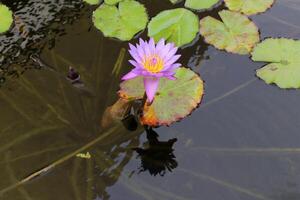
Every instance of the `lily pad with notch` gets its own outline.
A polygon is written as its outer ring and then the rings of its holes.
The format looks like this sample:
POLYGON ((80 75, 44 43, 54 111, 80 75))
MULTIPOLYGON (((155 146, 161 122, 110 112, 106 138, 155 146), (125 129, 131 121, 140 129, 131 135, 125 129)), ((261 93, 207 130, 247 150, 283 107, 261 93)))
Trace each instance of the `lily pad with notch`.
POLYGON ((154 38, 156 42, 163 38, 170 42, 174 42, 178 46, 182 46, 190 43, 194 40, 197 35, 199 28, 199 20, 197 16, 192 12, 184 8, 176 8, 178 9, 165 10, 160 13, 152 19, 148 25, 148 36, 154 38))
MULTIPOLYGON (((198 74, 189 69, 181 67, 176 72, 175 76, 176 80, 172 81, 165 78, 160 79, 159 87, 152 104, 145 103, 142 114, 140 118, 142 124, 147 125, 154 127, 164 125, 169 125, 175 122, 180 120, 190 114, 201 102, 204 90, 203 82, 198 74)), ((119 92, 119 96, 124 99, 129 100, 133 100, 142 99, 145 92, 143 84, 143 77, 138 77, 133 79, 125 81, 121 83, 121 88, 119 92)))
POLYGON ((262 68, 257 70, 257 76, 263 80, 268 84, 275 83, 278 87, 286 89, 289 88, 300 88, 300 41, 291 39, 283 38, 270 38, 263 41, 257 45, 254 49, 252 53, 252 60, 257 61, 265 62, 270 63, 262 68))
POLYGON ((144 6, 140 3, 136 1, 132 0, 126 0, 119 3, 118 6, 112 5, 102 4, 98 9, 94 11, 93 16, 93 22, 96 28, 103 32, 104 36, 111 37, 119 39, 123 41, 127 41, 131 39, 139 32, 145 29, 148 22, 148 17, 147 12, 144 6))
POLYGON ((233 53, 244 55, 249 54, 255 45, 260 40, 259 33, 257 26, 246 16, 239 13, 225 10, 219 12, 219 16, 220 16, 223 22, 220 21, 214 18, 209 16, 204 18, 200 21, 200 32, 203 37, 207 43, 212 45, 218 49, 227 51, 233 53))

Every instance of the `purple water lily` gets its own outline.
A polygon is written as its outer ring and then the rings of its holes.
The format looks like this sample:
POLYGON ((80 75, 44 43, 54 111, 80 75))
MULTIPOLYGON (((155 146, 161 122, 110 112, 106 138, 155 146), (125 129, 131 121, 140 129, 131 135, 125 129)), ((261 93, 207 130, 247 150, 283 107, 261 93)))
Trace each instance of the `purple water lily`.
POLYGON ((151 102, 153 101, 155 94, 158 88, 160 78, 164 77, 171 80, 175 80, 174 74, 176 69, 182 65, 176 62, 180 57, 180 55, 175 55, 178 49, 174 43, 165 43, 165 39, 161 39, 156 45, 152 37, 148 42, 141 39, 136 46, 129 44, 130 48, 129 52, 134 60, 128 60, 135 68, 123 77, 122 80, 128 80, 140 76, 144 76, 144 85, 148 101, 151 102))

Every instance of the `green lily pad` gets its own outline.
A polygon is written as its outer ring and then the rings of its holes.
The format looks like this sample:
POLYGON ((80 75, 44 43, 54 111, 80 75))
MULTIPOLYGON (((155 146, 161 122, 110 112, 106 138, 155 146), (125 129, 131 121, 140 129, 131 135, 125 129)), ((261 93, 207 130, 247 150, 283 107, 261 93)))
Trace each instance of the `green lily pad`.
POLYGON ((226 5, 230 10, 239 12, 243 13, 247 15, 251 15, 264 12, 273 5, 274 1, 275 0, 225 0, 225 3, 226 5))
POLYGON ((145 7, 137 1, 130 0, 126 0, 119 3, 118 6, 108 5, 104 4, 99 7, 93 14, 93 20, 95 27, 99 29, 107 37, 112 37, 117 38, 124 41, 127 41, 131 39, 139 32, 145 29, 148 21, 148 16, 145 7))
POLYGON ((3 33, 9 30, 13 22, 13 15, 12 13, 7 6, 0 4, 0 33, 3 33))
POLYGON ((200 34, 204 37, 206 42, 214 46, 219 49, 228 51, 229 52, 235 53, 243 55, 250 53, 256 43, 260 41, 259 32, 257 26, 246 16, 239 13, 225 10, 218 12, 223 22, 209 16, 204 18, 200 22, 200 34))
POLYGON ((120 2, 124 0, 104 0, 105 3, 109 5, 115 5, 120 2))
MULTIPOLYGON (((160 80, 159 87, 153 102, 151 105, 145 104, 141 118, 141 124, 152 126, 169 125, 174 122, 178 121, 183 118, 190 114, 201 102, 204 90, 203 82, 199 76, 194 72, 190 69, 181 67, 176 72, 175 76, 177 79, 173 81, 163 78, 160 80)), ((145 92, 143 84, 143 77, 137 77, 137 78, 125 81, 121 83, 121 88, 119 92, 119 96, 127 100, 139 99, 143 98, 145 92)))
POLYGON ((220 1, 218 0, 186 0, 185 4, 185 8, 186 7, 193 9, 199 10, 204 9, 208 9, 212 7, 214 5, 220 1))
POLYGON ((85 2, 91 5, 95 5, 100 4, 100 2, 103 0, 82 0, 85 2))
POLYGON ((265 66, 257 71, 257 76, 262 79, 269 84, 274 83, 281 88, 300 88, 300 41, 291 39, 282 38, 274 39, 270 38, 265 40, 257 45, 254 49, 252 53, 252 60, 266 62, 270 63, 265 66))
POLYGON ((175 9, 163 11, 153 18, 151 20, 148 26, 148 36, 153 38, 157 41, 163 38, 170 42, 174 42, 178 46, 182 46, 189 43, 193 41, 197 34, 199 29, 199 20, 197 16, 192 12, 186 9, 182 8, 177 8, 179 9, 175 9))

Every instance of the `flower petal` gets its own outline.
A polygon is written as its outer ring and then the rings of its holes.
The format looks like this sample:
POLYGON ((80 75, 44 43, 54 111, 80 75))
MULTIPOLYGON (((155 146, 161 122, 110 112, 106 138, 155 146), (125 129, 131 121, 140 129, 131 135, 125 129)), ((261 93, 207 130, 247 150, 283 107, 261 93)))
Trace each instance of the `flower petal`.
POLYGON ((149 45, 150 51, 152 55, 155 54, 156 47, 155 46, 155 42, 153 38, 152 37, 149 41, 149 45))
POLYGON ((133 44, 129 43, 130 50, 134 50, 135 52, 136 48, 133 44))
POLYGON ((172 71, 173 71, 182 66, 180 63, 176 63, 174 64, 170 64, 172 65, 165 66, 164 70, 161 72, 172 71))
POLYGON ((145 41, 141 38, 139 38, 139 43, 141 46, 144 45, 145 41))
POLYGON ((141 59, 142 62, 145 57, 145 53, 144 50, 141 45, 137 45, 137 53, 141 59))
POLYGON ((166 54, 164 58, 163 58, 165 61, 166 62, 172 58, 176 53, 178 49, 179 48, 175 47, 171 49, 167 54, 167 56, 166 54))
POLYGON ((162 76, 166 77, 175 75, 177 73, 174 71, 166 71, 161 73, 164 75, 162 76))
POLYGON ((132 71, 130 71, 130 72, 123 76, 122 79, 123 80, 127 80, 132 79, 138 76, 138 74, 137 74, 132 71))
POLYGON ((129 60, 129 61, 134 67, 138 68, 142 68, 142 66, 140 64, 133 60, 129 60))
POLYGON ((145 41, 142 46, 143 49, 145 54, 147 57, 151 55, 152 53, 151 49, 151 45, 155 46, 154 40, 152 41, 150 40, 149 42, 145 41), (153 44, 150 43, 153 42, 153 44))
POLYGON ((164 62, 165 67, 166 67, 175 63, 181 56, 182 55, 176 55, 174 56, 165 63, 164 62))
POLYGON ((139 42, 141 43, 139 44, 140 48, 145 52, 143 53, 147 53, 145 51, 145 47, 148 45, 146 41, 145 41, 140 38, 139 42))
POLYGON ((157 52, 161 50, 165 45, 165 39, 163 38, 161 39, 160 39, 156 46, 156 50, 157 52))
POLYGON ((130 47, 129 52, 132 57, 138 62, 141 62, 142 60, 142 58, 138 55, 138 51, 136 47, 131 44, 129 44, 130 47))
POLYGON ((172 46, 172 44, 171 43, 167 43, 163 48, 159 50, 159 54, 161 58, 164 58, 169 52, 172 46))
POLYGON ((151 52, 150 45, 146 43, 144 46, 144 51, 147 57, 151 55, 151 52))
POLYGON ((168 76, 165 78, 168 78, 170 80, 176 80, 176 77, 172 76, 168 76))
POLYGON ((153 101, 155 95, 158 88, 159 82, 159 78, 151 77, 144 77, 144 85, 147 96, 148 101, 151 102, 153 101))

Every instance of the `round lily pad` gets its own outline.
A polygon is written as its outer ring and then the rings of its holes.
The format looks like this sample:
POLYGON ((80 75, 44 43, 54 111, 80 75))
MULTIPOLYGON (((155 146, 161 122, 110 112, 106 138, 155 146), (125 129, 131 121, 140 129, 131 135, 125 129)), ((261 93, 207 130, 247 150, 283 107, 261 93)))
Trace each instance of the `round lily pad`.
POLYGON ((199 29, 199 20, 197 16, 192 12, 186 9, 182 8, 175 9, 163 11, 153 18, 151 20, 148 26, 148 36, 154 38, 156 42, 163 38, 170 42, 174 42, 178 46, 182 46, 189 43, 193 41, 197 34, 199 29))
POLYGON ((185 4, 185 8, 186 7, 193 9, 199 10, 204 9, 208 9, 212 7, 214 5, 220 1, 218 0, 186 0, 185 4))
POLYGON ((263 41, 257 45, 254 49, 252 53, 252 60, 265 62, 270 63, 262 68, 257 70, 257 76, 262 79, 269 84, 273 83, 284 89, 289 88, 300 88, 300 41, 291 39, 281 38, 274 39, 270 38, 263 41))
POLYGON ((82 0, 85 2, 91 5, 95 5, 100 4, 100 1, 102 0, 82 0))
POLYGON ((131 39, 139 32, 145 29, 148 21, 148 16, 145 7, 140 3, 136 1, 130 0, 126 0, 119 3, 118 6, 103 4, 96 10, 94 11, 93 16, 93 20, 95 27, 99 29, 107 37, 112 37, 117 38, 124 41, 127 41, 131 39))
POLYGON ((226 5, 229 9, 233 11, 237 11, 243 13, 247 15, 251 15, 264 12, 273 5, 274 1, 275 0, 224 0, 226 5))
POLYGON ((13 15, 11 11, 10 11, 8 7, 2 4, 0 4, 0 33, 3 33, 9 30, 13 22, 13 15))
POLYGON ((120 2, 124 0, 104 0, 105 3, 109 5, 115 5, 120 2))
POLYGON ((242 55, 249 54, 253 48, 256 43, 260 41, 259 32, 257 26, 246 16, 236 12, 225 10, 218 12, 223 22, 209 16, 204 18, 200 22, 200 33, 204 38, 206 42, 214 46, 219 49, 234 53, 240 54, 242 55))
MULTIPOLYGON (((152 126, 170 125, 172 123, 178 121, 183 118, 190 114, 201 102, 204 90, 203 82, 199 76, 194 72, 187 68, 181 67, 177 69, 175 76, 177 80, 170 80, 163 77, 160 81, 158 91, 157 91, 153 102, 149 105, 146 103, 143 110, 143 113, 140 119, 142 124, 152 126)), ((145 91, 143 84, 143 77, 138 77, 133 79, 122 82, 120 87, 119 96, 127 100, 142 99, 144 95, 145 91)))

